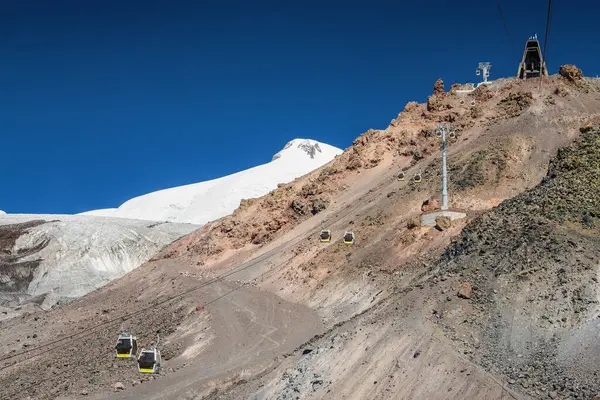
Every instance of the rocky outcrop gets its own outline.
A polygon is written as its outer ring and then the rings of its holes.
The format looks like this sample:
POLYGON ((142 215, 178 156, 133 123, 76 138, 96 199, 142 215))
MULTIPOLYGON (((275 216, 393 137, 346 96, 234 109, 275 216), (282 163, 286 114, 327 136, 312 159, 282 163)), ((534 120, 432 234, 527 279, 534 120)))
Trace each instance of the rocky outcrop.
POLYGON ((420 107, 419 103, 414 101, 411 101, 406 104, 404 108, 404 112, 408 113, 412 112, 416 110, 420 107))
POLYGON ((445 93, 444 83, 442 79, 440 77, 434 84, 433 90, 433 94, 437 96, 445 93))
POLYGON ((441 231, 447 230, 448 229, 452 227, 452 221, 450 217, 444 216, 439 216, 435 218, 435 224, 436 222, 435 228, 441 231))
POLYGON ((494 97, 494 96, 491 90, 489 89, 487 85, 483 84, 482 84, 474 90, 471 94, 472 98, 475 99, 478 103, 486 101, 494 97))
POLYGON ((560 76, 564 77, 565 78, 569 81, 574 83, 583 79, 583 75, 582 70, 571 64, 567 64, 565 65, 561 65, 559 71, 560 76))

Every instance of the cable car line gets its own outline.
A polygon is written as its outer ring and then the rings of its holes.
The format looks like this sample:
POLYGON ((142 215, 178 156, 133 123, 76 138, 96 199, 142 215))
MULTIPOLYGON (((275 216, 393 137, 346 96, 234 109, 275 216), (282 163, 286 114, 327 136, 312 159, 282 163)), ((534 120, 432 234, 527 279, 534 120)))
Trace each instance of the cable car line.
MULTIPOLYGON (((547 48, 549 33, 551 22, 551 17, 552 7, 553 3, 552 0, 548 0, 548 9, 546 25, 546 29, 544 41, 543 58, 543 65, 545 66, 546 72, 548 67, 547 62, 547 48)), ((542 91, 543 81, 544 75, 542 72, 540 75, 540 94, 542 91)))
MULTIPOLYGON (((98 324, 85 331, 60 338, 29 349, 25 350, 0 358, 0 363, 22 355, 31 353, 46 348, 64 341, 68 339, 80 339, 91 335, 95 333, 100 329, 109 327, 113 324, 127 320, 137 315, 190 293, 215 283, 229 276, 245 270, 269 258, 273 257, 276 253, 269 254, 278 248, 276 248, 247 262, 247 265, 234 270, 225 272, 210 280, 182 292, 178 294, 157 302, 133 312, 98 324)), ((287 250, 307 238, 306 234, 299 234, 289 240, 288 245, 283 245, 279 252, 287 250)), ((333 220, 332 225, 340 221, 345 218, 362 205, 357 201, 355 206, 349 208, 347 212, 333 220)), ((61 344, 31 356, 28 360, 32 357, 36 357, 60 348, 66 346, 66 344, 61 344)), ((0 372, 25 361, 21 360, 5 366, 0 367, 0 372)), ((282 263, 268 270, 267 273, 286 264, 282 263)), ((379 190, 371 192, 373 198, 379 190)), ((313 236, 312 232, 308 237, 313 236)))
POLYGON ((501 8, 500 1, 496 0, 497 7, 500 17, 502 23, 510 46, 513 53, 515 53, 515 49, 514 44, 510 37, 506 22, 501 8))
POLYGON ((547 55, 547 49, 548 39, 551 21, 551 15, 552 7, 553 3, 552 0, 548 0, 548 11, 546 25, 546 29, 544 43, 543 57, 546 64, 547 65, 546 61, 547 55))

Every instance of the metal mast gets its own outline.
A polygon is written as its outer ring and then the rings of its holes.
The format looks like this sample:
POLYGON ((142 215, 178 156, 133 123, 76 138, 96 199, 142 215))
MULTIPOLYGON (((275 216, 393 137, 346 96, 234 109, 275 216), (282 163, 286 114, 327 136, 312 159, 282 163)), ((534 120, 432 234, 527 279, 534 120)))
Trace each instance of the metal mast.
POLYGON ((491 68, 491 63, 489 62, 480 62, 478 66, 478 69, 482 70, 483 80, 484 83, 487 83, 487 79, 489 76, 489 71, 491 68))
POLYGON ((439 124, 437 128, 437 134, 442 140, 442 203, 441 210, 446 211, 448 208, 448 204, 447 181, 447 165, 446 158, 447 160, 446 149, 446 136, 448 129, 447 125, 443 124, 439 124))

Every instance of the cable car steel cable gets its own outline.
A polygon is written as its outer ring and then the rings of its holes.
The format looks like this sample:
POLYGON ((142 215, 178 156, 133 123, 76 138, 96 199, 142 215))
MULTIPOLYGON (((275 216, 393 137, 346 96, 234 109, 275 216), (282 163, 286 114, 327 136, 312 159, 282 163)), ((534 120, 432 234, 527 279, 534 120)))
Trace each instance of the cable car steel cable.
POLYGON ((547 52, 547 46, 549 33, 551 22, 551 14, 553 2, 550 0, 548 2, 548 9, 546 25, 546 29, 544 41, 544 45, 543 54, 544 62, 546 62, 547 52))
MULTIPOLYGON (((548 70, 547 61, 547 49, 548 39, 551 22, 551 14, 553 2, 552 0, 548 0, 548 9, 546 25, 546 29, 544 41, 543 58, 543 62, 545 66, 546 71, 548 70)), ((543 79, 543 74, 540 74, 540 92, 542 91, 543 79)))
MULTIPOLYGON (((103 327, 107 327, 116 322, 123 321, 159 305, 163 304, 189 293, 215 283, 223 278, 244 270, 275 255, 276 253, 268 254, 278 248, 276 248, 250 261, 245 267, 241 267, 236 270, 225 273, 209 281, 181 293, 129 314, 97 325, 86 331, 80 338, 87 337, 96 332, 95 328, 103 327)), ((0 359, 0 361, 5 361, 20 355, 29 353, 60 342, 64 340, 73 338, 75 335, 67 336, 52 342, 0 359)), ((8 365, 0 367, 0 371, 16 366, 34 357, 40 356, 66 346, 66 344, 62 344, 51 348, 24 360, 18 361, 8 365)), ((212 300, 206 303, 205 306, 212 304, 217 301, 238 290, 260 277, 255 277, 212 300)), ((361 206, 358 201, 356 205, 349 208, 346 213, 334 219, 330 225, 340 222, 361 206)), ((385 181, 379 184, 379 188, 371 192, 367 191, 363 196, 374 197, 380 191, 390 186, 389 182, 386 186, 385 181)), ((291 239, 300 239, 282 247, 279 251, 287 250, 306 238, 306 235, 300 234, 291 239)), ((261 276, 272 272, 286 265, 288 262, 283 262, 265 271, 261 276)), ((22 392, 23 388, 21 387, 18 392, 22 392)), ((371 204, 370 200, 367 204, 371 204)))
POLYGON ((513 53, 515 53, 515 49, 514 44, 510 37, 506 22, 501 8, 500 1, 496 0, 497 7, 500 17, 501 21, 503 25, 506 36, 510 46, 513 53))
MULTIPOLYGON (((239 268, 233 271, 226 272, 210 280, 171 297, 157 302, 126 315, 98 324, 91 328, 81 333, 63 337, 53 341, 39 345, 39 346, 6 356, 0 359, 1 362, 48 347, 74 337, 81 335, 79 338, 90 336, 100 329, 109 327, 116 322, 127 320, 146 311, 166 303, 190 293, 215 283, 229 276, 247 269, 275 255, 276 248, 247 262, 247 265, 239 268)), ((296 245, 302 240, 306 239, 307 236, 303 234, 298 234, 288 242, 288 245, 281 245, 279 251, 284 251, 296 245)), ((336 223, 347 217, 358 208, 361 204, 357 201, 355 206, 349 208, 346 213, 334 219, 331 225, 336 223)), ((388 187, 392 184, 381 182, 380 187, 372 192, 366 191, 362 196, 374 197, 378 191, 388 187)), ((30 357, 36 357, 63 347, 68 344, 63 344, 51 348, 38 354, 30 357)), ((0 367, 0 371, 4 370, 17 365, 26 360, 21 360, 5 366, 0 367)), ((283 263, 265 271, 268 273, 287 264, 283 263)), ((243 287, 246 284, 242 284, 239 288, 243 287)), ((233 289, 230 293, 238 289, 233 289)))
MULTIPOLYGON (((307 236, 303 234, 298 234, 289 241, 287 245, 280 245, 280 249, 276 248, 247 262, 247 265, 239 268, 235 270, 226 272, 210 280, 171 297, 157 302, 133 312, 96 325, 86 331, 63 337, 4 357, 0 358, 0 363, 16 357, 43 349, 59 343, 68 339, 88 337, 100 329, 109 327, 116 322, 127 320, 146 311, 166 303, 190 293, 215 283, 229 276, 247 269, 275 255, 274 250, 285 251, 297 244, 302 240, 306 239, 307 236)), ((358 208, 362 205, 357 201, 355 206, 349 208, 346 213, 334 219, 331 224, 332 225, 347 217, 358 208)), ((374 197, 379 190, 392 186, 384 181, 379 184, 380 187, 371 192, 367 191, 362 196, 374 197)), ((67 344, 63 344, 51 348, 38 354, 30 357, 36 357, 63 347, 67 344)), ((5 366, 0 367, 1 371, 24 362, 26 360, 21 360, 5 366)), ((267 273, 285 264, 282 264, 266 271, 267 273)), ((310 236, 315 233, 310 233, 310 236)))
MULTIPOLYGON (((95 333, 100 329, 109 327, 117 322, 124 321, 151 309, 181 297, 192 292, 208 286, 217 282, 229 276, 247 269, 275 255, 277 253, 269 254, 275 250, 282 251, 286 250, 296 245, 307 237, 305 234, 300 234, 291 239, 287 245, 282 245, 280 250, 276 248, 250 261, 244 266, 232 271, 228 271, 208 281, 166 299, 157 302, 126 315, 98 324, 83 332, 63 337, 41 345, 6 356, 0 359, 0 363, 16 357, 43 349, 59 343, 68 339, 87 337, 95 333)), ((334 219, 331 225, 335 224, 348 216, 362 205, 357 201, 355 206, 349 208, 346 213, 334 219)), ((63 347, 68 344, 63 344, 51 348, 38 354, 30 357, 36 357, 63 347)), ((381 188, 369 193, 368 190, 364 195, 373 194, 368 197, 374 197, 378 191, 391 184, 380 183, 381 188)), ((26 361, 22 360, 2 367, 0 367, 1 371, 26 361)), ((266 271, 268 273, 277 268, 286 264, 284 263, 266 271)))

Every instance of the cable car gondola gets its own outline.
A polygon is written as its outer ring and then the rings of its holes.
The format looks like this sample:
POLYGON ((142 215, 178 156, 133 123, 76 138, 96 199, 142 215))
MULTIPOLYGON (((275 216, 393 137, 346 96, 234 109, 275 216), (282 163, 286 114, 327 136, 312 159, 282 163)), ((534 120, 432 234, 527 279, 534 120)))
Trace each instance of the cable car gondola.
POLYGON ((136 337, 131 334, 123 332, 119 336, 115 345, 116 353, 118 358, 131 358, 136 356, 137 350, 137 341, 136 337))
POLYGON ((156 346, 152 348, 142 348, 139 355, 138 360, 138 369, 140 373, 155 374, 159 372, 161 365, 161 357, 160 350, 158 350, 158 346, 160 339, 159 335, 157 333, 157 339, 156 346))
POLYGON ((354 243, 355 239, 355 235, 354 232, 345 232, 343 239, 345 244, 349 245, 354 243))
POLYGON ((413 178, 414 182, 416 183, 420 183, 422 179, 421 174, 421 172, 420 172, 416 174, 415 174, 413 178))
POLYGON ((405 176, 404 172, 400 171, 397 175, 397 180, 399 181, 403 181, 405 180, 405 176))
POLYGON ((449 138, 452 140, 456 139, 456 135, 454 131, 451 131, 449 134, 449 138))
POLYGON ((142 349, 138 358, 138 369, 140 373, 154 374, 159 372, 160 367, 161 363, 161 357, 160 352, 157 348, 153 348, 149 349, 142 348, 142 349))
POLYGON ((320 241, 323 243, 329 243, 331 240, 331 234, 330 230, 322 230, 320 234, 320 241))

